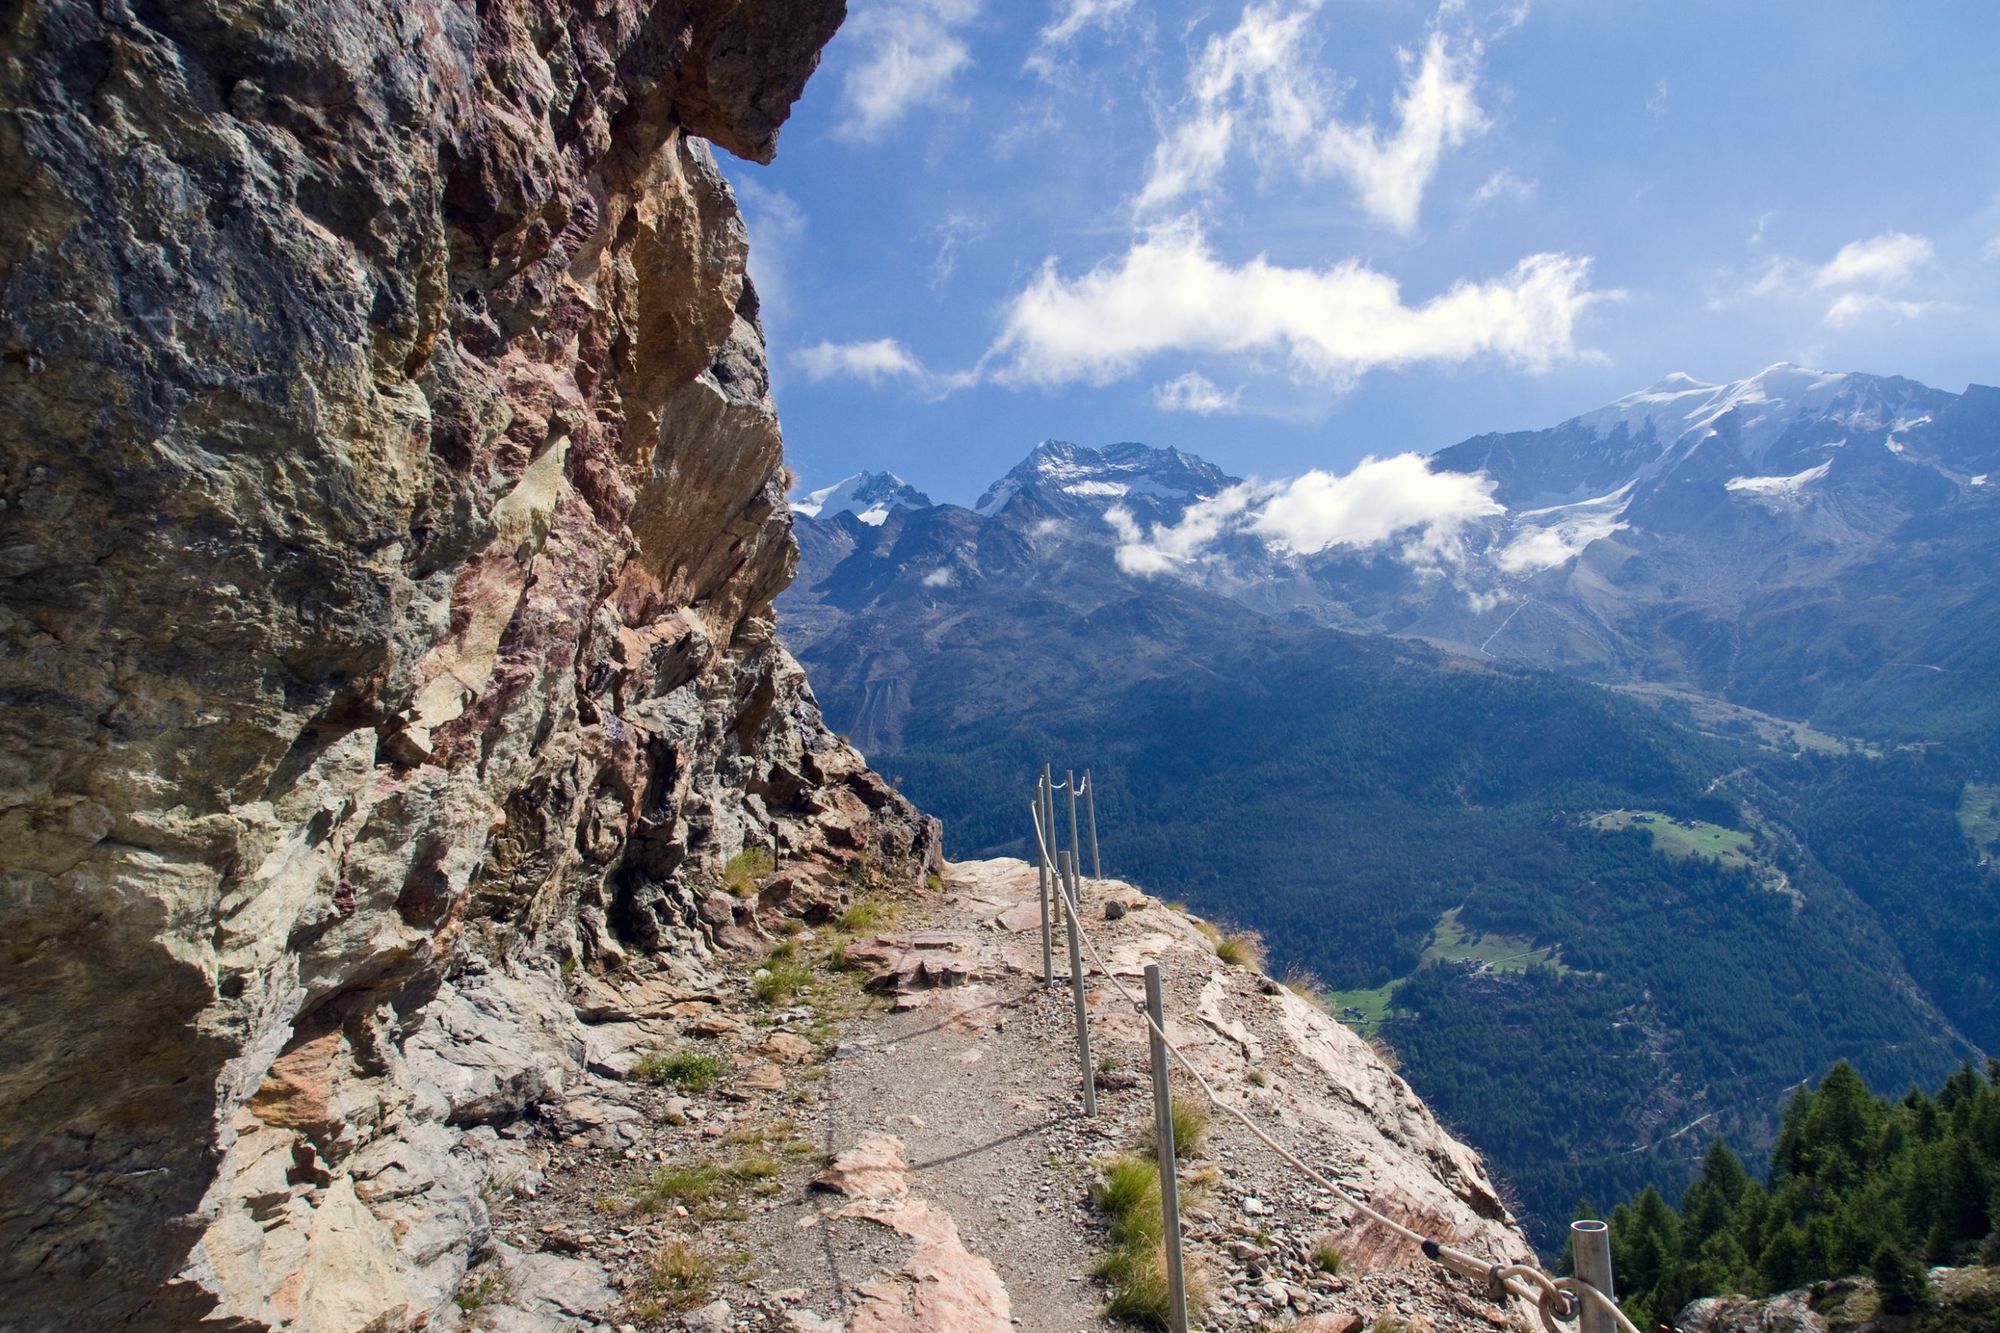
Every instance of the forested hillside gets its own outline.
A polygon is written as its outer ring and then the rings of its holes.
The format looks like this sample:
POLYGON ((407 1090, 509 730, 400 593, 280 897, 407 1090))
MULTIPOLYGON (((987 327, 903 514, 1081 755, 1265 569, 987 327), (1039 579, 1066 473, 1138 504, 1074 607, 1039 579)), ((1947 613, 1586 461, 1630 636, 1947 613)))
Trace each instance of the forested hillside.
POLYGON ((1924 1266, 2000 1262, 2000 1062, 1989 1062, 1983 1076, 1969 1063, 1948 1077, 1934 1095, 1915 1087, 1896 1102, 1872 1095, 1852 1066, 1834 1064, 1816 1089, 1801 1089, 1789 1100, 1767 1171, 1756 1181, 1723 1140, 1714 1140, 1676 1210, 1650 1185, 1611 1216, 1614 1269, 1626 1311, 1642 1325, 1670 1318, 1688 1302, 1703 1295, 1776 1293, 1855 1273, 1875 1278, 1887 1313, 1910 1313, 1926 1300, 1924 1266))
MULTIPOLYGON (((1374 996, 1371 1029, 1396 1048, 1418 1092, 1509 1175, 1545 1244, 1579 1192, 1617 1198, 1651 1177, 1684 1180, 1700 1141, 1721 1128, 1750 1145, 1768 1141, 1783 1090, 1847 1054, 1882 1088, 1938 1078, 1969 1049, 1909 975, 1894 937, 1789 823, 1734 796, 1756 758, 1595 687, 1547 675, 1483 667, 1408 644, 1280 624, 1192 591, 1149 587, 1078 613, 1039 595, 957 608, 947 632, 931 634, 885 770, 945 821, 953 855, 1024 852, 1026 778, 1046 756, 1093 766, 1108 869, 1264 933, 1278 966, 1312 974, 1346 1018, 1374 996), (1666 828, 1726 831, 1748 850, 1730 861, 1662 853, 1644 827, 1609 827, 1598 815, 1645 809, 1666 828), (1463 938, 1462 961, 1437 956, 1442 932, 1463 938), (1007 632, 1023 622, 1037 627, 1032 642, 1007 632)), ((845 636, 819 646, 814 663, 830 717, 855 717, 869 699, 868 659, 841 657, 845 636)), ((1782 763, 1752 786, 1784 778, 1782 763)))
POLYGON ((1973 682, 1992 618, 1980 563, 1993 496, 1964 472, 1987 446, 1987 396, 1777 368, 1736 386, 1671 385, 1460 463, 1490 468, 1511 515, 1465 537, 1465 567, 1431 568, 1395 545, 1291 559, 1245 528, 1207 528, 1243 485, 1191 455, 1139 446, 1041 445, 972 509, 932 504, 893 478, 852 479, 801 520, 802 576, 780 607, 832 720, 944 822, 953 854, 1025 853, 1025 784, 1045 758, 1094 768, 1108 868, 1264 934, 1278 965, 1299 971, 1344 1021, 1394 1047, 1418 1092, 1513 1180, 1544 1243, 1577 1196, 1622 1197, 1650 1178, 1678 1190, 1710 1135, 1723 1134, 1759 1163, 1788 1090, 1844 1057, 1880 1092, 1941 1078, 1960 1058, 1999 1048, 2000 754, 1973 682), (1479 563, 1601 497, 1538 510, 1555 492, 1597 496, 1593 459, 1633 479, 1617 539, 1494 600, 1476 592, 1479 563), (1599 665, 1619 689, 1525 666, 1509 644, 1574 592, 1641 641, 1681 646, 1599 665), (1657 583, 1708 607, 1699 616, 1640 606, 1657 583), (1684 649, 1691 688, 1652 679, 1684 649), (1864 458, 1839 442, 1850 428, 1873 442, 1864 458), (1920 614, 1888 594, 1891 584, 1937 612, 1920 614), (1949 698, 1950 726, 1924 719, 1949 698))

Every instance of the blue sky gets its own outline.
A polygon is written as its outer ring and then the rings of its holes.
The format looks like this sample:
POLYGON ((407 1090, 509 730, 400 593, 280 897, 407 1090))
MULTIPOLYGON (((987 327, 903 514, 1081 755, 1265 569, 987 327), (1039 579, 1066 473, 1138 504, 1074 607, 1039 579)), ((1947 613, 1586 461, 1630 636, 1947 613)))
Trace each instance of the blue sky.
POLYGON ((1177 445, 1243 475, 1274 477, 1449 444, 1483 430, 1547 425, 1683 369, 1706 380, 1738 379, 1774 361, 1908 375, 1945 388, 2000 381, 2000 4, 1649 0, 1273 0, 1205 5, 1119 0, 856 0, 766 168, 725 159, 747 214, 791 465, 808 488, 860 469, 895 471, 941 500, 968 502, 1042 438, 1177 445))

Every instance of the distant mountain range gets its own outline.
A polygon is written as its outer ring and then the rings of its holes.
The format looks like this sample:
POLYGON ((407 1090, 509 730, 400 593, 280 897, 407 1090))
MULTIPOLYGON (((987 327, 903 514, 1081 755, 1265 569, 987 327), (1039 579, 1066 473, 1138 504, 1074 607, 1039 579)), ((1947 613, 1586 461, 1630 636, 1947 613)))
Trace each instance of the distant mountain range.
POLYGON ((1607 683, 1643 682, 1686 689, 1840 731, 1889 740, 1981 735, 2000 729, 2000 609, 1993 576, 2000 556, 2000 390, 1977 386, 1955 395, 1900 378, 1822 373, 1780 364, 1732 385, 1707 385, 1682 374, 1546 430, 1478 436, 1389 473, 1387 465, 1273 486, 1245 482, 1188 453, 1127 443, 1094 450, 1051 440, 986 490, 972 511, 935 504, 894 477, 864 473, 806 498, 807 573, 783 604, 809 621, 818 605, 852 606, 859 586, 875 598, 899 569, 933 595, 1010 575, 1059 522, 1063 541, 1107 546, 1126 570, 1180 580, 1291 621, 1418 638, 1469 656, 1551 668, 1607 683), (859 552, 872 573, 820 587, 833 565, 859 552), (1022 545, 999 551, 974 517, 996 523, 1022 545), (927 512, 913 523, 881 528, 889 508, 927 512), (866 538, 839 532, 840 514, 877 530, 866 538))
POLYGON ((1936 1078, 1969 1053, 1999 1049, 2000 799, 2000 391, 1939 392, 1910 381, 1779 368, 1720 387, 1678 376, 1560 425, 1278 482, 1245 481, 1175 449, 1043 443, 969 507, 933 503, 894 477, 863 474, 805 498, 799 578, 779 600, 781 632, 808 665, 827 717, 945 824, 952 854, 1025 853, 1018 789, 1044 757, 1093 765, 1109 869, 1264 932, 1278 961, 1320 977, 1337 1011, 1395 1045, 1418 1092, 1517 1182, 1545 1238, 1579 1194, 1621 1198, 1649 1177, 1671 1184, 1717 1131, 1747 1145, 1769 1136, 1784 1089, 1845 1057, 1886 1093, 1936 1078))

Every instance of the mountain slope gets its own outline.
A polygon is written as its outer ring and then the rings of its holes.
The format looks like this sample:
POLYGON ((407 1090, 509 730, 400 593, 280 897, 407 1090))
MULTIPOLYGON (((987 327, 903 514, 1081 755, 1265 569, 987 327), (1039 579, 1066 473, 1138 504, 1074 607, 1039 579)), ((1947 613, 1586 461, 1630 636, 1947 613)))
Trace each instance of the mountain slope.
MULTIPOLYGON (((800 522, 801 544, 824 572, 780 603, 787 635, 800 611, 817 629, 802 645, 830 719, 946 821, 955 853, 1020 852, 1022 782, 1047 753, 1088 755, 1103 796, 1099 816, 1123 872, 1264 932, 1280 964, 1312 970, 1348 1004, 1372 1004, 1419 1092, 1520 1186, 1530 1220, 1545 1228, 1582 1192, 1614 1198, 1650 1175, 1685 1170, 1689 1124, 1727 1125, 1746 1142, 1768 1136, 1781 1090, 1841 1055, 1867 1051, 1864 1067, 1885 1087, 1939 1074, 1969 1048, 1908 971, 1897 942, 1763 789, 1795 761, 1703 737, 1593 686, 1265 615, 1184 580, 1136 577, 1119 568, 1112 534, 1089 520, 1093 482, 1133 484, 1135 454, 1104 476, 1089 451, 1043 447, 1025 481, 987 516, 949 505, 900 511, 878 526, 800 522), (1732 861, 1664 855, 1645 830, 1592 821, 1625 809, 1736 835, 1750 851, 1732 861)), ((1163 522, 1232 483, 1218 474, 1159 500, 1163 522)))

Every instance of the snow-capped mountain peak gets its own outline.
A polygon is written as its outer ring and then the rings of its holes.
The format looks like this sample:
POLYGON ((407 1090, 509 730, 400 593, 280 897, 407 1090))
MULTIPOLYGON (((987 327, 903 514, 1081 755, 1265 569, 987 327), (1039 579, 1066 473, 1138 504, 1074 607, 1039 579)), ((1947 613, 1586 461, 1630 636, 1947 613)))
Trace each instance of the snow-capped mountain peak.
POLYGON ((876 473, 863 471, 845 478, 833 485, 809 492, 792 502, 794 512, 808 517, 830 519, 842 512, 852 513, 860 523, 878 527, 895 508, 930 508, 933 501, 892 473, 876 473))
POLYGON ((1031 492, 1044 507, 1059 509, 1078 505, 1097 510, 1119 503, 1146 502, 1148 507, 1175 511, 1229 486, 1236 481, 1207 461, 1175 449, 1125 442, 1095 449, 1050 439, 1037 446, 1021 463, 987 489, 974 508, 983 515, 995 516, 1022 494, 1031 492))
POLYGON ((1635 437, 1650 428, 1662 445, 1659 463, 1682 455, 1716 433, 1721 420, 1734 412, 1738 447, 1752 463, 1798 418, 1827 415, 1839 406, 1838 399, 1858 381, 1871 378, 1812 370, 1781 362, 1743 380, 1722 384, 1710 384, 1678 371, 1653 385, 1572 420, 1576 424, 1608 436, 1621 424, 1635 437))

